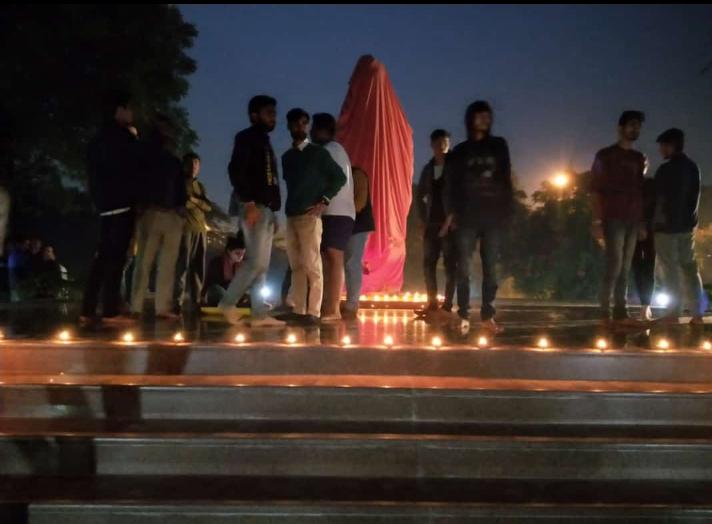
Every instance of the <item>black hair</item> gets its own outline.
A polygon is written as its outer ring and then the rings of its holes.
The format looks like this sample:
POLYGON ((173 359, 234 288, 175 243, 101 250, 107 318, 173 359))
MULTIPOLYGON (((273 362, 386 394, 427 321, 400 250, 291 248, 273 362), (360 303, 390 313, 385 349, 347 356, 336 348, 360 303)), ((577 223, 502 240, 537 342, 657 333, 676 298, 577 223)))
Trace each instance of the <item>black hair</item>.
POLYGON ((435 129, 430 135, 430 139, 432 143, 436 140, 443 138, 448 138, 451 136, 449 132, 443 129, 435 129))
POLYGON ((478 100, 468 105, 465 115, 465 126, 468 133, 469 133, 472 127, 472 121, 475 114, 485 112, 493 114, 492 108, 489 103, 483 100, 478 100))
POLYGON ((310 119, 310 115, 303 109, 301 108, 293 108, 287 112, 286 118, 288 123, 294 122, 299 120, 306 117, 308 123, 310 119))
POLYGON ((131 94, 127 91, 113 91, 106 94, 104 97, 103 106, 104 118, 109 121, 114 119, 115 114, 117 107, 122 107, 126 108, 130 106, 133 98, 131 94))
POLYGON ((227 252, 239 249, 245 249, 244 233, 240 230, 235 237, 229 237, 226 242, 225 251, 227 252))
POLYGON ((329 135, 333 137, 336 131, 336 121, 333 115, 326 113, 317 113, 313 115, 312 127, 312 131, 317 130, 321 130, 326 131, 329 135))
POLYGON ((276 106, 277 102, 275 98, 267 95, 257 95, 250 100, 248 104, 248 116, 254 113, 258 113, 264 108, 271 106, 276 106))
POLYGON ((619 126, 622 127, 626 125, 631 121, 638 120, 641 124, 645 122, 645 116, 644 112, 636 110, 627 110, 623 111, 619 118, 618 123, 619 126))
POLYGON ((190 151, 183 156, 183 161, 184 163, 191 162, 196 159, 200 161, 201 160, 200 156, 196 153, 192 151, 190 151))
POLYGON ((685 135, 683 131, 677 128, 670 128, 665 131, 657 137, 656 142, 659 143, 670 144, 675 147, 676 152, 682 152, 684 148, 685 135))

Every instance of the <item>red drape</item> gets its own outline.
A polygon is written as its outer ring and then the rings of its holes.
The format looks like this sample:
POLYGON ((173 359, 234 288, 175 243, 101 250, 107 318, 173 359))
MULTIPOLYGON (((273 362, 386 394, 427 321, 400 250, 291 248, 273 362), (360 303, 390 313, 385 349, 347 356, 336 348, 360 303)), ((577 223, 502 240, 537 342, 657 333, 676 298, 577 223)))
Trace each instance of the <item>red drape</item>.
POLYGON ((400 291, 403 283, 403 271, 406 253, 406 235, 407 217, 412 197, 413 163, 413 148, 412 131, 383 64, 370 55, 365 55, 358 60, 350 81, 349 89, 342 107, 337 127, 337 138, 349 155, 352 165, 361 167, 368 175, 376 229, 371 235, 365 249, 364 262, 368 272, 364 275, 362 292, 366 293, 375 291, 392 292, 400 291))

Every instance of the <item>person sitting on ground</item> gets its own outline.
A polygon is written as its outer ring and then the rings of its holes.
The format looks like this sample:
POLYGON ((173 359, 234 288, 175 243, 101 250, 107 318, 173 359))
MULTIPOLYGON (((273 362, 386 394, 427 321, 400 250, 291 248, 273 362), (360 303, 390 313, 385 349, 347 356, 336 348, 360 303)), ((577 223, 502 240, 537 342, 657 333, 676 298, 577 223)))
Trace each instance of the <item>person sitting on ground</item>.
MULTIPOLYGON (((242 264, 244 260, 246 251, 244 237, 243 233, 240 231, 237 236, 228 239, 225 248, 224 253, 212 259, 208 265, 207 269, 204 289, 205 291, 203 302, 204 306, 215 307, 221 301, 237 270, 242 264)), ((249 305, 247 294, 241 298, 237 305, 241 307, 245 307, 249 305)))

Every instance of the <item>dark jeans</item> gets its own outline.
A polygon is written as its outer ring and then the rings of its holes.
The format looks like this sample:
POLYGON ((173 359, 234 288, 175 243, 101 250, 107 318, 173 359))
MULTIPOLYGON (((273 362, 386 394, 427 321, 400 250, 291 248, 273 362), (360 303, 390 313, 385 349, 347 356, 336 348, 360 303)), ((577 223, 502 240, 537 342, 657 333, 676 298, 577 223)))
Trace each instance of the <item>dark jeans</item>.
POLYGON ((632 269, 641 305, 648 306, 651 304, 654 285, 654 277, 656 254, 654 243, 654 234, 650 230, 646 239, 642 241, 637 242, 632 261, 632 269))
POLYGON ((627 314, 627 298, 628 278, 637 241, 639 224, 635 223, 631 224, 616 220, 604 221, 603 227, 606 262, 606 267, 599 297, 600 301, 601 315, 607 318, 610 314, 610 302, 612 294, 614 303, 613 314, 614 319, 626 318, 627 314))
POLYGON ((454 232, 441 238, 439 234, 440 226, 433 224, 427 226, 424 232, 423 259, 423 268, 429 304, 436 304, 438 291, 437 278, 437 264, 442 252, 446 275, 444 309, 448 310, 452 309, 456 280, 457 259, 454 232))
POLYGON ((469 318, 470 288, 470 278, 472 257, 477 247, 478 239, 480 244, 480 253, 482 264, 482 289, 481 320, 488 320, 493 318, 496 312, 494 305, 497 289, 496 263, 499 251, 499 231, 495 228, 474 229, 470 228, 460 228, 455 231, 457 254, 457 283, 458 315, 464 319, 469 318))
POLYGON ((102 316, 107 317, 116 317, 120 311, 120 293, 122 274, 126 260, 128 250, 134 227, 134 212, 127 212, 117 215, 100 217, 100 234, 99 243, 86 284, 82 308, 82 315, 88 317, 95 316, 100 292, 103 298, 103 307, 102 316))
POLYGON ((180 309, 189 293, 194 306, 201 302, 205 277, 205 265, 207 240, 206 233, 186 230, 183 235, 176 268, 176 280, 174 290, 174 300, 176 309, 180 309))

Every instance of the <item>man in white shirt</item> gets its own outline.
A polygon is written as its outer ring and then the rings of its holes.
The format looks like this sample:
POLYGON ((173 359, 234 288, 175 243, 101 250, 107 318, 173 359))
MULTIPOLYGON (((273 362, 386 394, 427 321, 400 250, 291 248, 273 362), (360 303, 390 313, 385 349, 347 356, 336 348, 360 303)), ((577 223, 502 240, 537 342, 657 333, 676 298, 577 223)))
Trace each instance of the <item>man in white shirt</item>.
POLYGON ((350 161, 346 152, 342 146, 334 140, 336 129, 336 119, 328 113, 318 113, 313 116, 311 134, 312 141, 324 147, 330 154, 346 175, 346 183, 330 202, 328 207, 322 216, 323 228, 321 247, 324 271, 324 293, 322 305, 321 322, 341 321, 341 317, 339 305, 344 273, 344 251, 353 231, 355 212, 353 179, 350 161))

